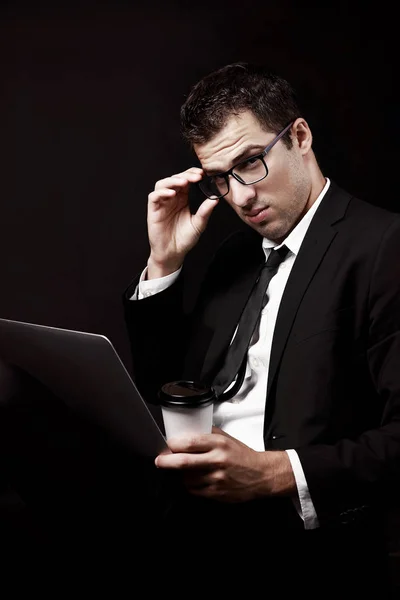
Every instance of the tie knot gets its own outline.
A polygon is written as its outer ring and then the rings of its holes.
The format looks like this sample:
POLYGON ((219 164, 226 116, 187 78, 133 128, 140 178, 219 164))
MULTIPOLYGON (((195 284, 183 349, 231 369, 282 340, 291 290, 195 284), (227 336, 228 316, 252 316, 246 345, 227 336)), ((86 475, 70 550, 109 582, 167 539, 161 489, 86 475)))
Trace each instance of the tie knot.
POLYGON ((277 249, 278 250, 272 249, 271 251, 266 262, 266 266, 269 267, 273 268, 277 268, 282 261, 283 261, 287 254, 288 254, 289 250, 285 245, 284 245, 277 249))

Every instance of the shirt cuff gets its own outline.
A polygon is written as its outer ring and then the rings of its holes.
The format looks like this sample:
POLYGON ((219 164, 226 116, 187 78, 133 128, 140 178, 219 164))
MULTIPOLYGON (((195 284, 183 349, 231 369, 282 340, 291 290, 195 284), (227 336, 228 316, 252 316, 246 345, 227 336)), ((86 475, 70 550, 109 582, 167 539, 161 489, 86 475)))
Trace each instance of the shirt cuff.
POLYGON ((147 272, 147 266, 142 272, 140 277, 138 286, 136 288, 134 293, 129 300, 139 300, 151 296, 160 292, 168 288, 175 282, 178 277, 182 267, 176 271, 166 276, 161 278, 157 278, 149 280, 145 279, 147 272))
POLYGON ((300 460, 296 451, 292 449, 286 450, 292 467, 296 483, 298 494, 298 498, 295 499, 295 505, 300 517, 304 520, 304 529, 315 529, 319 527, 319 522, 310 494, 303 469, 300 460))

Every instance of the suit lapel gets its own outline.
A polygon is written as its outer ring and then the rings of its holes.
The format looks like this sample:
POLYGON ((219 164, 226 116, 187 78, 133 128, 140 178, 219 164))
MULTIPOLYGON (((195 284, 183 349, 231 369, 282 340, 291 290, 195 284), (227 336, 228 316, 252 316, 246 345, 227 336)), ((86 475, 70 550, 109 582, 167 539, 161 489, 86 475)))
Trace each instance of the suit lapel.
POLYGON ((305 292, 332 241, 336 234, 331 229, 316 237, 305 239, 302 245, 301 250, 296 258, 283 295, 278 313, 271 350, 268 380, 267 398, 275 375, 298 309, 305 292))
POLYGON ((337 233, 337 229, 331 226, 343 217, 351 196, 339 189, 335 184, 331 183, 331 186, 313 218, 294 264, 284 291, 277 317, 271 351, 268 380, 267 398, 269 394, 278 369, 279 364, 298 309, 304 295, 315 273, 322 261, 324 256, 337 233))

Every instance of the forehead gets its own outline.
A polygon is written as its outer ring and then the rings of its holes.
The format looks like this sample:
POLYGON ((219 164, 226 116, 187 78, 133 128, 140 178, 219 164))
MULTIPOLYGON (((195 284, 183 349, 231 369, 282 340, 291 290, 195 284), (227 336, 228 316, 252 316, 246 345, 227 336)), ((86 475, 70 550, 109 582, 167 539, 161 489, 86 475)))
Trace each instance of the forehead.
POLYGON ((195 145, 194 149, 199 160, 202 166, 205 170, 226 169, 244 149, 250 145, 257 145, 266 146, 269 141, 269 137, 268 133, 261 125, 255 116, 250 112, 247 111, 230 117, 223 128, 209 141, 203 144, 199 144, 195 145))

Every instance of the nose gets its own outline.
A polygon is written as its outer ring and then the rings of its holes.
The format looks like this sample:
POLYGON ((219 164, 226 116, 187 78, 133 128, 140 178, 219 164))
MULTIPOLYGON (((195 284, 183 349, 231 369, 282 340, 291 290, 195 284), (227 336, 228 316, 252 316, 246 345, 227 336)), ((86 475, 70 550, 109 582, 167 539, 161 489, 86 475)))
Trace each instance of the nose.
POLYGON ((245 185, 236 180, 234 177, 230 176, 230 191, 228 195, 228 199, 234 204, 239 207, 246 206, 256 195, 255 185, 245 185))

